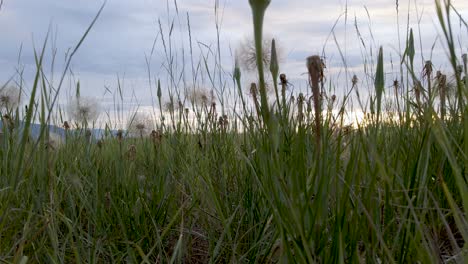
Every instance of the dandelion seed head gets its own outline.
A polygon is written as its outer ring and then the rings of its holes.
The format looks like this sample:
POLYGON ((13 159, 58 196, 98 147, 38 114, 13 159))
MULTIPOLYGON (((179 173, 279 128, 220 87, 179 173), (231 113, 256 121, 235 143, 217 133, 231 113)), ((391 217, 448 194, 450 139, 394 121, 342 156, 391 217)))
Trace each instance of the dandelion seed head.
POLYGON ((86 124, 94 121, 98 118, 100 110, 100 106, 98 102, 95 98, 91 97, 78 97, 73 99, 69 103, 68 108, 68 112, 71 118, 77 122, 82 124, 86 124))
POLYGON ((53 132, 49 132, 49 137, 46 143, 46 148, 50 149, 55 150, 59 148, 63 145, 63 141, 62 137, 58 134, 53 132))
POLYGON ((153 122, 151 118, 151 117, 144 113, 138 112, 136 114, 131 117, 128 123, 127 128, 129 135, 135 137, 141 137, 150 135, 150 133, 153 129, 153 122))
MULTIPOLYGON (((247 37, 239 43, 236 54, 236 59, 239 63, 241 67, 248 71, 253 72, 257 71, 257 64, 255 43, 254 39, 250 37, 247 37)), ((269 69, 271 62, 271 56, 272 42, 270 37, 265 37, 262 43, 262 59, 265 69, 269 69)), ((275 39, 275 44, 277 55, 278 60, 281 61, 282 54, 281 45, 278 45, 278 41, 275 39)))
POLYGON ((20 89, 15 86, 8 86, 1 89, 0 90, 0 109, 6 110, 7 112, 10 111, 15 110, 13 109, 17 108, 20 103, 21 98, 21 94, 20 89))
POLYGON ((206 106, 210 106, 214 103, 216 103, 215 101, 215 97, 213 92, 208 92, 206 89, 202 88, 194 88, 189 91, 189 92, 187 96, 189 100, 192 105, 202 107, 206 106))

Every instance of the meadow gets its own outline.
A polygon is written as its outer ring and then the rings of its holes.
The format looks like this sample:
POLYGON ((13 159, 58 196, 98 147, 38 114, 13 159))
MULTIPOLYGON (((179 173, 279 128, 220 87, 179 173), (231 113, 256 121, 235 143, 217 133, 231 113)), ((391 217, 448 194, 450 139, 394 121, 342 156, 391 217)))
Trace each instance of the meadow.
MULTIPOLYGON (((103 129, 105 136, 95 140, 88 131, 93 128, 92 109, 76 102, 75 120, 56 119, 65 132, 64 140, 54 138, 49 126, 57 115, 58 89, 49 87, 42 63, 48 42, 36 51, 36 74, 27 107, 9 104, 8 92, 0 96, 2 123, 0 150, 0 263, 353 263, 465 263, 468 258, 468 172, 468 59, 466 54, 459 54, 450 19, 458 13, 449 2, 436 1, 436 9, 450 65, 446 72, 435 72, 431 61, 419 66, 425 73, 421 75, 415 71, 415 37, 409 29, 400 62, 401 76, 390 89, 386 87, 383 49, 378 50, 370 87, 352 77, 348 97, 340 98, 326 92, 325 64, 321 57, 313 55, 304 59, 311 96, 287 94, 287 74, 280 73, 275 41, 270 42, 269 63, 264 66, 262 25, 270 0, 248 0, 252 10, 258 81, 244 88, 241 69, 237 62, 231 75, 237 104, 235 113, 226 113, 208 94, 198 93, 182 103, 175 92, 168 105, 163 103, 163 90, 170 85, 158 80, 155 95, 160 119, 155 126, 134 116, 133 129, 114 131, 111 123, 103 129), (367 101, 360 102, 366 117, 353 125, 345 124, 348 101, 358 87, 371 91, 367 101), (29 132, 34 124, 40 124, 37 136, 32 137, 29 132)), ((69 62, 99 17, 99 13, 69 57, 69 62)))

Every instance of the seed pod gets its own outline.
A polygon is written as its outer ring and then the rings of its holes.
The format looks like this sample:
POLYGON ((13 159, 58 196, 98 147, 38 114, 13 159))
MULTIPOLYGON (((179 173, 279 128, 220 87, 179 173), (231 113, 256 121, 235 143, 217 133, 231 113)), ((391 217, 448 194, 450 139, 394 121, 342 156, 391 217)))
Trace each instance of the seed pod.
POLYGON ((307 67, 309 75, 310 83, 312 91, 314 105, 315 113, 315 128, 317 135, 317 143, 321 142, 320 141, 320 135, 321 117, 320 88, 319 84, 323 77, 323 62, 319 56, 311 56, 307 58, 307 67))

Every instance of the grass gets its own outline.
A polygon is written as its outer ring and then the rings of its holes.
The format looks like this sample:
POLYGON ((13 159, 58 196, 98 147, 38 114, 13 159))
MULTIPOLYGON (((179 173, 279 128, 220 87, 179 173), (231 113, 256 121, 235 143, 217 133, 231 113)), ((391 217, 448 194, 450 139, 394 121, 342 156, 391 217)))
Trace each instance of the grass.
MULTIPOLYGON (((437 1, 437 10, 456 79, 456 92, 443 118, 434 101, 437 93, 445 88, 424 87, 414 72, 414 39, 411 32, 400 64, 408 72, 407 93, 395 94, 399 111, 392 116, 384 108, 384 52, 380 49, 374 74, 374 95, 369 98, 370 112, 357 127, 345 127, 344 120, 348 98, 338 103, 333 100, 325 101, 318 93, 325 86, 319 57, 308 67, 313 101, 298 95, 298 104, 285 94, 286 77, 281 75, 281 87, 277 87, 279 68, 273 43, 270 70, 273 78, 277 104, 268 105, 262 61, 258 56, 260 101, 242 96, 241 71, 236 65, 234 73, 235 101, 242 107, 229 117, 217 116, 216 106, 205 102, 193 107, 194 121, 187 117, 183 106, 165 113, 162 108, 162 82, 157 80, 158 111, 168 117, 151 135, 131 138, 123 135, 109 135, 96 143, 85 136, 86 123, 76 130, 67 130, 66 140, 59 146, 50 141, 48 128, 58 94, 48 87, 42 65, 46 44, 36 54, 37 69, 27 112, 17 109, 4 112, 0 152, 0 263, 107 263, 128 262, 151 263, 416 263, 464 263, 468 257, 468 224, 466 217, 468 202, 467 178, 468 114, 468 83, 460 81, 467 76, 466 57, 463 72, 456 71, 460 60, 455 48, 450 21, 451 3, 437 1), (24 122, 25 132, 34 120, 40 120, 43 128, 39 139, 34 139, 19 131, 19 121, 24 122), (335 116, 327 103, 341 110, 335 116), (420 88, 418 97, 410 91, 416 86, 420 88)), ((261 54, 263 16, 270 2, 265 0, 249 0, 253 13, 257 54, 261 54)), ((170 82, 169 91, 176 101, 181 99, 176 83, 170 82)), ((170 32, 163 46, 171 50, 170 32)), ((168 73, 176 69, 168 64, 168 73)), ((353 79, 353 88, 361 84, 353 79)), ((76 47, 82 43, 91 26, 76 47)))

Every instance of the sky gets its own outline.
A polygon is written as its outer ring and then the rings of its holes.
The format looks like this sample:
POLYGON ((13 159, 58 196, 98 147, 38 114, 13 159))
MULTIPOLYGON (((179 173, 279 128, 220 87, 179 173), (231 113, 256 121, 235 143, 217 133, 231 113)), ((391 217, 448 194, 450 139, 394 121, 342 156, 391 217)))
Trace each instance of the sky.
MULTIPOLYGON (((222 92, 226 97, 235 92, 230 76, 233 68, 235 52, 244 40, 252 36, 251 11, 247 0, 108 0, 100 16, 73 58, 59 97, 61 105, 65 105, 76 93, 76 82, 80 81, 80 95, 98 98, 102 108, 108 111, 115 109, 116 101, 123 99, 122 109, 130 111, 156 105, 156 80, 161 79, 164 100, 177 91, 183 94, 184 87, 204 87, 209 90, 216 86, 218 96, 222 92), (170 71, 176 79, 170 79, 170 71)), ((327 81, 332 84, 330 93, 343 96, 349 88, 351 76, 355 73, 368 87, 372 77, 365 73, 366 65, 371 70, 379 47, 383 46, 386 63, 385 70, 388 84, 399 75, 398 60, 404 46, 407 26, 413 28, 417 42, 416 58, 421 62, 432 58, 437 69, 444 69, 448 65, 432 0, 393 1, 387 0, 330 0, 326 1, 286 0, 272 0, 265 17, 264 36, 276 39, 279 46, 282 72, 286 73, 292 84, 291 93, 308 92, 305 62, 306 57, 316 54, 324 55, 327 81), (398 28, 401 33, 398 42, 398 28)), ((49 38, 45 56, 45 73, 52 86, 56 88, 65 67, 66 58, 77 44, 96 15, 104 1, 92 0, 4 0, 0 12, 0 84, 4 84, 11 78, 19 82, 18 72, 22 71, 26 95, 32 86, 35 71, 34 50, 40 50, 49 31, 49 38)), ((468 33, 466 29, 460 30, 460 21, 454 17, 454 27, 457 34, 460 54, 468 52, 468 33)), ((468 1, 459 0, 451 2, 468 22, 468 1)), ((243 70, 243 80, 244 86, 255 80, 255 75, 243 70)))

